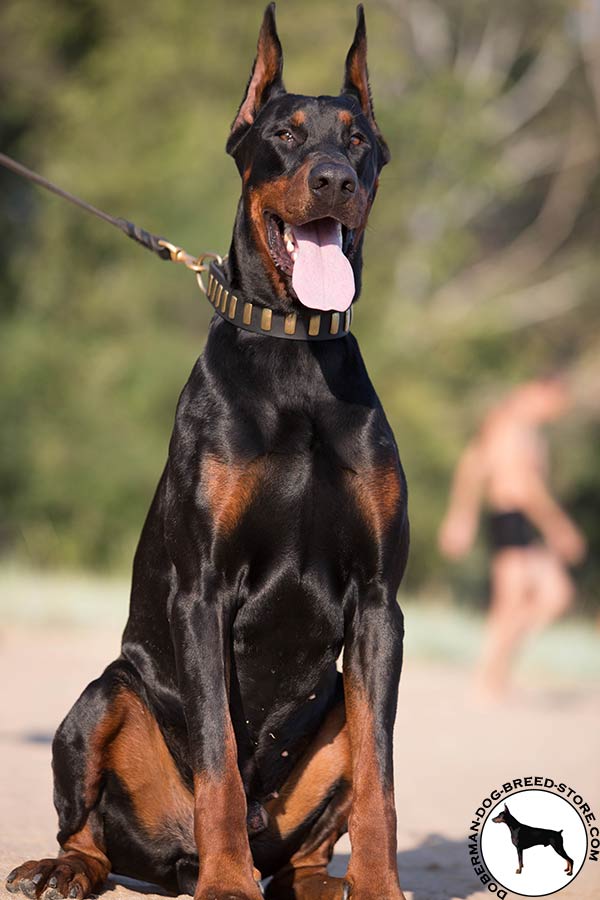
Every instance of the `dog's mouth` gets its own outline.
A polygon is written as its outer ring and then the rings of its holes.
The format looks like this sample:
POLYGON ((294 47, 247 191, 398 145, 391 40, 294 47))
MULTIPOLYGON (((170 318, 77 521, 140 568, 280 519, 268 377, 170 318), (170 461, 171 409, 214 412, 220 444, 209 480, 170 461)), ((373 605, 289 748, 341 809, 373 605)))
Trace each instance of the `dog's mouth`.
POLYGON ((286 276, 291 279, 291 287, 302 304, 313 309, 345 311, 353 301, 355 292, 354 274, 350 262, 353 252, 354 232, 332 217, 319 218, 300 225, 287 224, 280 216, 272 212, 265 212, 265 219, 268 247, 275 266, 286 276))

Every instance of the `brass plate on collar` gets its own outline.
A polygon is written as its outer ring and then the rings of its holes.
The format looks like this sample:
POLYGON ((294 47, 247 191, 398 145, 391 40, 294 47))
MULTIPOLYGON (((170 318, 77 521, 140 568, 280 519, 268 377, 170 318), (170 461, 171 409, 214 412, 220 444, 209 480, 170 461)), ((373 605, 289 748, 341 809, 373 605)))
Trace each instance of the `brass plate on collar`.
POLYGON ((223 289, 223 285, 219 283, 218 288, 218 289, 216 293, 215 305, 218 310, 219 306, 221 296, 223 289))
POLYGON ((284 333, 290 335, 294 335, 296 331, 297 317, 297 313, 290 313, 285 316, 284 325, 284 333))
POLYGON ((235 317, 236 310, 238 298, 234 295, 232 295, 231 298, 229 313, 229 318, 232 319, 235 317))
POLYGON ((261 328, 265 331, 270 331, 272 326, 272 310, 268 308, 263 308, 261 315, 261 328))
POLYGON ((243 323, 250 326, 252 317, 252 311, 253 305, 249 302, 244 303, 243 318, 243 323))
POLYGON ((308 334, 311 336, 315 336, 319 334, 321 319, 321 314, 317 314, 310 317, 309 323, 308 334))
POLYGON ((329 332, 332 335, 337 335, 339 330, 340 322, 340 315, 337 311, 331 314, 331 322, 329 332))

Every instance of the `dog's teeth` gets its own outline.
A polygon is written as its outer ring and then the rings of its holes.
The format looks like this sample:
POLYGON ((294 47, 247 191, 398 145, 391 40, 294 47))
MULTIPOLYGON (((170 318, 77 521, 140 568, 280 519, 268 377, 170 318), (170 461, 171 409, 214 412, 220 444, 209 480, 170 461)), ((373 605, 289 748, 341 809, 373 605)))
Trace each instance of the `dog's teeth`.
POLYGON ((336 234, 337 242, 339 247, 342 248, 343 245, 342 226, 340 222, 336 222, 336 234))
POLYGON ((294 249, 291 253, 292 260, 295 262, 297 258, 298 254, 298 251, 294 249))
POLYGON ((295 245, 292 228, 291 226, 286 224, 284 228, 283 235, 284 244, 289 254, 291 255, 295 249, 295 245))

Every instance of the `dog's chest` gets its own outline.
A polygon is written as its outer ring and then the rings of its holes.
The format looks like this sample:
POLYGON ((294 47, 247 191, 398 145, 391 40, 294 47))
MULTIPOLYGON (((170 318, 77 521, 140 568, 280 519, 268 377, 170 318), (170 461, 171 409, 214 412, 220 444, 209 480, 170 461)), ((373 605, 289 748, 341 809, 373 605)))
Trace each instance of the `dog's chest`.
POLYGON ((401 470, 394 448, 390 446, 385 453, 356 452, 349 441, 338 443, 320 438, 311 443, 297 441, 295 446, 276 444, 263 453, 226 460, 208 452, 202 459, 199 492, 217 543, 250 548, 261 535, 263 547, 271 542, 275 548, 300 551, 306 557, 325 549, 331 558, 332 550, 340 552, 357 541, 363 546, 384 541, 400 520, 404 500, 401 470))

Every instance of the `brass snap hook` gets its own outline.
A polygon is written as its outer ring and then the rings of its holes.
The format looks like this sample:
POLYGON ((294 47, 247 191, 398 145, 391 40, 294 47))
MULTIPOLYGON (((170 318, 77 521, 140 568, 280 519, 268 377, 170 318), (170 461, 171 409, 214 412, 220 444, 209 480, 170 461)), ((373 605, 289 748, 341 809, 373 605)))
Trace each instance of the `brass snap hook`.
POLYGON ((206 295, 207 289, 202 276, 208 269, 208 265, 205 264, 205 260, 214 259, 220 266, 224 260, 219 254, 211 253, 203 253, 196 257, 192 256, 180 247, 164 239, 160 239, 158 242, 160 246, 164 247, 169 251, 170 255, 171 261, 184 264, 187 268, 195 272, 198 284, 202 292, 206 295))

